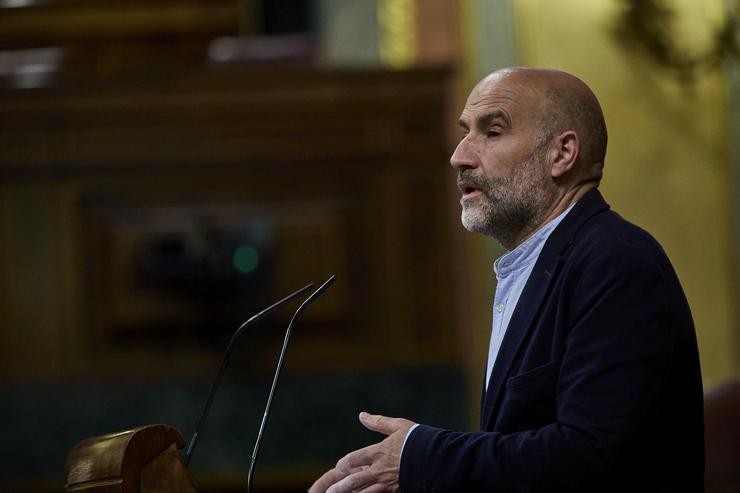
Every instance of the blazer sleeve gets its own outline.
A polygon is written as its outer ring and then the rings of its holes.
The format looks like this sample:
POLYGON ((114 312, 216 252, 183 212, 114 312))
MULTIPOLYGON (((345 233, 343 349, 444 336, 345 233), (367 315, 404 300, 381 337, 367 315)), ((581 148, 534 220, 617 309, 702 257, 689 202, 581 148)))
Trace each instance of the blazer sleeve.
POLYGON ((579 263, 577 275, 569 275, 558 295, 568 327, 555 393, 555 420, 534 429, 508 434, 493 432, 457 432, 421 425, 409 436, 401 459, 400 484, 402 492, 504 491, 519 492, 576 489, 592 484, 624 459, 625 452, 639 437, 661 394, 661 389, 673 357, 675 324, 693 327, 688 310, 676 310, 676 304, 685 302, 677 280, 666 258, 654 249, 620 247, 599 251, 587 262, 579 263), (676 320, 676 313, 682 314, 690 320, 676 320))

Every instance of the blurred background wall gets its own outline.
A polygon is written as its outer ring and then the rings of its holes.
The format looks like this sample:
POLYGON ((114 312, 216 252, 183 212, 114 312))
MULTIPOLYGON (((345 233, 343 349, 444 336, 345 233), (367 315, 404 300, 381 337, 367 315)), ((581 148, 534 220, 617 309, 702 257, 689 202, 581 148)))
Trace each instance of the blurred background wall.
MULTIPOLYGON (((294 289, 337 273, 338 283, 298 322, 267 433, 255 484, 268 491, 301 491, 342 454, 378 439, 360 428, 355 415, 364 409, 459 429, 475 429, 489 331, 493 259, 503 252, 493 241, 463 232, 449 155, 459 137, 456 120, 471 85, 493 69, 513 65, 555 67, 572 72, 589 84, 602 102, 611 136, 602 191, 615 210, 655 235, 673 261, 695 316, 706 389, 740 375, 740 331, 736 309, 740 228, 740 78, 732 50, 737 50, 737 3, 723 0, 646 2, 619 0, 177 0, 64 1, 6 0, 0 2, 0 420, 5 444, 0 453, 0 482, 17 491, 62 491, 66 451, 82 438, 151 423, 171 423, 189 439, 228 338, 242 320, 294 289)), ((249 456, 290 307, 284 308, 243 337, 192 462, 192 475, 200 491, 242 490, 249 456)))

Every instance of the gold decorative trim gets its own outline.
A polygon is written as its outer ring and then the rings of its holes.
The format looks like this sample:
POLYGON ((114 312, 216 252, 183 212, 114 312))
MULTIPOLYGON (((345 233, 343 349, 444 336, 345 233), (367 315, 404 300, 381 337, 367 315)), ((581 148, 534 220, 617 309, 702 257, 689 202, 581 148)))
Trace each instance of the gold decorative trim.
POLYGON ((389 67, 399 69, 411 67, 417 60, 417 41, 416 0, 378 0, 377 14, 378 18, 379 58, 382 64, 389 67))

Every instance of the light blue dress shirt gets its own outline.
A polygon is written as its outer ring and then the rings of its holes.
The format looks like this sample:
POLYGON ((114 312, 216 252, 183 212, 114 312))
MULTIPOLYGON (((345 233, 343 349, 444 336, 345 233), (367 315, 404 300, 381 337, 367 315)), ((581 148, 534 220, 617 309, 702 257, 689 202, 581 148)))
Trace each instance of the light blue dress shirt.
POLYGON ((486 379, 486 389, 487 389, 494 365, 508 326, 520 296, 547 239, 552 232, 572 208, 572 205, 559 215, 546 224, 513 250, 506 253, 494 261, 494 270, 497 280, 497 284, 493 304, 493 310, 492 327, 487 364, 486 379))

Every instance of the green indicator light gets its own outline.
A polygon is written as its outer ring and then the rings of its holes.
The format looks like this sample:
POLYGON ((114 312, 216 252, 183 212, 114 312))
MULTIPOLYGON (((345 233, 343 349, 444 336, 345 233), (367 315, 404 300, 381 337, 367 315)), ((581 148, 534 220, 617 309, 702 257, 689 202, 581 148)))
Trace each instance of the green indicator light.
POLYGON ((246 274, 253 272, 257 267, 259 263, 259 255, 256 249, 250 245, 240 245, 235 251, 232 259, 234 268, 241 273, 246 274))

